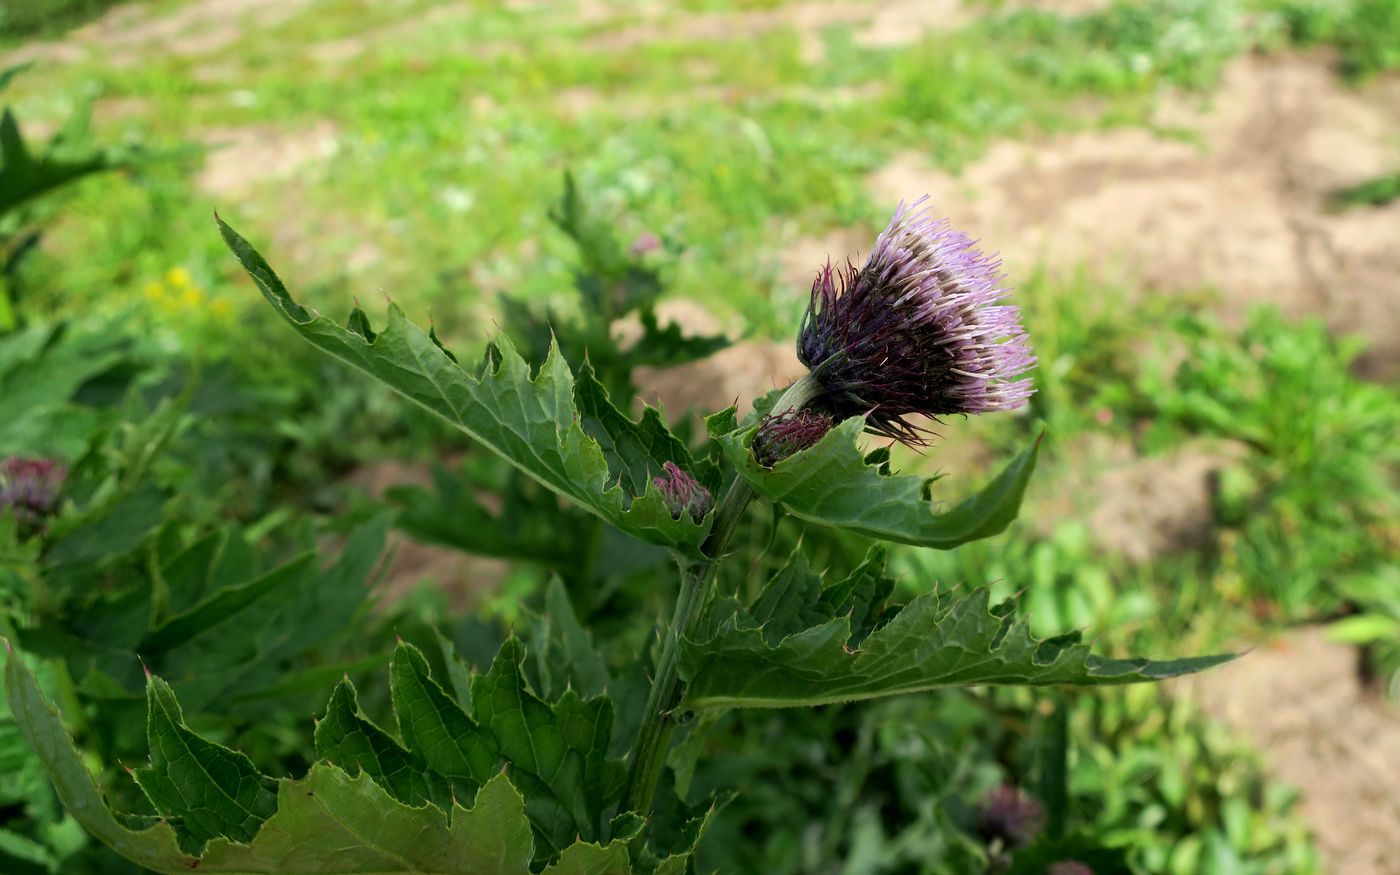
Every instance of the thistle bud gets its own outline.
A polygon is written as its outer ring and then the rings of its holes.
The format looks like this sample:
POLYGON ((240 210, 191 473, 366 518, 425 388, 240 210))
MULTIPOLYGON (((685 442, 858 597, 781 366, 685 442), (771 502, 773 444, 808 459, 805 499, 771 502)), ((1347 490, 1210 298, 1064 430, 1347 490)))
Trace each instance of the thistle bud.
POLYGON ((61 463, 53 460, 18 457, 9 457, 0 463, 0 513, 8 510, 23 527, 34 528, 55 511, 61 488, 67 476, 67 468, 61 463))
POLYGON ((978 832, 988 843, 999 840, 1008 847, 1017 848, 1030 843, 1044 827, 1045 815, 1043 808, 1037 800, 1012 785, 1002 784, 988 792, 983 798, 978 809, 978 832))
POLYGON ((668 461, 663 466, 663 474, 653 477, 653 482, 660 492, 674 519, 680 519, 683 513, 688 511, 695 522, 700 522, 713 507, 713 500, 709 491, 683 470, 672 462, 668 461))
POLYGON ((778 462, 817 443, 833 426, 833 419, 825 414, 809 410, 785 412, 776 416, 769 415, 764 417, 752 443, 752 450, 759 463, 770 468, 778 462))
POLYGON ((1008 295, 998 260, 979 251, 968 236, 949 227, 948 220, 935 218, 923 207, 927 195, 908 208, 901 202, 888 227, 879 235, 864 266, 824 267, 817 275, 799 333, 798 355, 823 387, 822 404, 838 418, 866 414, 870 431, 913 444, 926 443, 926 430, 908 418, 1011 410, 1023 406, 1034 390, 1024 374, 1035 365, 1016 307, 1001 303, 1008 295))

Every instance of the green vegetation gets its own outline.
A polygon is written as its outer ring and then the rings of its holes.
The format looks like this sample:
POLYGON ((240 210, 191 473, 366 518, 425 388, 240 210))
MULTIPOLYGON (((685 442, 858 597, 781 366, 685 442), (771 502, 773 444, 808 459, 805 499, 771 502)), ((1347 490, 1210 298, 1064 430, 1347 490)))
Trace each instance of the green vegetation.
MULTIPOLYGON (((138 872, 91 837, 142 850, 151 868, 267 866, 323 839, 340 864, 431 867, 491 855, 519 871, 972 872, 1003 865, 1023 873, 1078 854, 1104 872, 1224 875, 1321 871, 1292 790, 1270 779, 1247 744, 1167 689, 930 690, 971 680, 1093 681, 1200 666, 1098 660, 1065 633, 1085 629, 1109 656, 1214 654, 1311 622, 1359 649, 1376 686, 1400 696, 1400 607, 1392 559, 1400 542, 1400 390, 1354 377, 1358 343, 1267 309, 1223 327, 1199 298, 1143 299, 1085 272, 1066 281, 1018 265, 1018 294, 1040 363, 1030 416, 947 422, 929 454, 853 451, 855 419, 776 476, 747 452, 757 420, 670 410, 631 422, 650 369, 695 363, 730 343, 666 321, 666 299, 694 300, 753 337, 789 339, 807 293, 782 264, 786 244, 836 228, 875 229, 889 212, 868 193, 866 176, 903 151, 955 170, 999 138, 1145 122, 1161 89, 1211 91, 1229 60, 1251 50, 1327 45, 1354 83, 1400 67, 1400 4, 1392 0, 1150 0, 1074 17, 985 3, 986 18, 903 45, 869 46, 847 22, 815 28, 768 16, 783 2, 616 6, 606 20, 493 3, 459 7, 324 0, 207 42, 177 33, 162 53, 114 42, 6 81, 13 107, 0 131, 0 456, 58 460, 52 507, 0 515, 0 633, 22 654, 7 661, 11 705, 0 703, 0 872, 138 872), (649 824, 616 813, 659 647, 652 625, 676 600, 674 551, 695 559, 704 526, 668 510, 653 480, 663 461, 680 461, 717 495, 725 464, 773 502, 739 519, 709 624, 676 647, 688 694, 649 824), (1143 558, 1120 555, 1087 522, 1103 446, 1136 464, 1202 446, 1223 456, 1191 534, 1143 558), (412 847, 340 844, 315 800, 380 813, 427 840, 412 847), (981 807, 1001 784, 1025 787, 1052 816, 1021 846, 989 832, 981 807), (179 773, 177 742, 227 766, 249 795, 212 813, 189 808, 178 789, 216 776, 179 773), (903 671, 903 651, 956 630, 988 645, 974 666, 948 657, 903 671), (306 290, 294 301, 245 240, 224 232, 281 317, 261 302, 209 219, 215 208, 306 290), (452 557, 404 577, 384 551, 400 535, 452 557), (282 316, 317 345, 414 397, 422 411, 293 337, 282 316), (490 817, 500 844, 470 847, 471 823, 490 817), (23 737, 37 728, 65 741, 37 756, 23 737), (950 501, 972 483, 992 498, 968 510, 950 501), (380 496, 360 485, 386 469, 401 482, 380 496), (1003 626, 1002 600, 1016 600, 1029 622, 1003 626), (778 612, 780 585, 808 596, 778 612), (940 452, 975 445, 953 471, 940 452), (439 745, 433 726, 471 744, 439 745), (808 634, 800 652, 777 631, 808 634)), ((0 42, 57 29, 98 4, 59 3, 0 13, 0 42)), ((1395 199, 1390 175, 1338 195, 1359 209, 1395 199)))

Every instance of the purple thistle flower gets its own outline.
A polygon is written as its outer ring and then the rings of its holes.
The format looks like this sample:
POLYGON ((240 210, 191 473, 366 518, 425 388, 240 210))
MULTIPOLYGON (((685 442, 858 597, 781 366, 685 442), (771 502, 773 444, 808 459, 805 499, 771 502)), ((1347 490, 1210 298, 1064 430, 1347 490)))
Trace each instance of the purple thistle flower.
POLYGON ((682 469, 668 460, 663 466, 663 474, 654 477, 653 482, 661 493, 674 519, 680 519, 682 514, 688 510, 694 522, 700 522, 713 507, 713 500, 710 492, 682 469))
POLYGON ((66 465, 53 460, 11 456, 0 462, 0 513, 8 509, 23 526, 35 528, 43 518, 52 514, 56 508, 60 491, 67 475, 66 465))
POLYGON ((817 443, 834 425, 832 418, 824 413, 807 410, 786 412, 776 416, 768 415, 764 417, 752 443, 752 450, 759 463, 770 468, 778 462, 817 443))
POLYGON ((1094 871, 1085 864, 1077 861, 1061 861, 1052 865, 1049 870, 1048 875, 1094 875, 1094 871))
POLYGON ((656 251, 662 248, 662 241, 656 234, 649 232, 644 232, 637 237, 629 247, 629 254, 634 258, 639 258, 651 252, 656 251))
POLYGON ((821 400, 838 418, 866 414, 870 431, 913 444, 925 443, 925 430, 906 417, 994 412, 1021 408, 1033 391, 1030 379, 1023 376, 1034 364, 1017 307, 1001 303, 1008 295, 998 260, 975 249, 975 241, 929 213, 926 195, 909 207, 901 202, 863 267, 834 268, 828 263, 817 275, 799 333, 798 356, 825 390, 821 400))
POLYGON ((1045 812, 1038 800, 1010 784, 1002 784, 989 791, 980 802, 978 809, 978 833, 989 843, 998 839, 1011 848, 1021 847, 1031 842, 1045 825, 1045 812))

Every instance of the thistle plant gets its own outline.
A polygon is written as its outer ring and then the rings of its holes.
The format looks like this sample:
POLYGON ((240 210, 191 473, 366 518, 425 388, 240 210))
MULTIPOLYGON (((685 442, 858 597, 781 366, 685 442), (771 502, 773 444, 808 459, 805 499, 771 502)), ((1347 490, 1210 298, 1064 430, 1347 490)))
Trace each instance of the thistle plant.
POLYGON ((42 525, 42 521, 56 510, 60 492, 67 475, 67 466, 56 460, 12 456, 0 462, 0 513, 10 512, 22 528, 32 529, 42 525))
MULTIPOLYGON (((25 734, 44 757, 59 794, 77 819, 120 854, 158 872, 589 873, 688 872, 708 814, 677 807, 688 773, 674 734, 681 723, 735 709, 796 708, 976 685, 1097 685, 1149 681, 1204 669, 1230 658, 1217 656, 1161 661, 1094 656, 1076 633, 1036 641, 1011 604, 993 605, 985 586, 957 596, 927 580, 906 581, 904 604, 884 566, 889 543, 942 550, 1001 533, 1016 516, 1038 455, 1037 440, 974 495, 952 504, 925 478, 891 471, 887 454, 866 454, 862 432, 923 446, 931 440, 924 418, 1014 411, 1030 396, 1033 355, 996 263, 919 202, 898 209, 863 266, 819 270, 796 345, 811 373, 764 399, 742 420, 733 407, 709 415, 700 445, 683 440, 650 407, 635 421, 616 407, 585 358, 574 369, 555 345, 534 369, 503 334, 476 365, 464 365, 391 303, 386 324, 378 330, 358 307, 342 325, 299 304, 257 250, 220 220, 223 237, 272 306, 302 338, 446 420, 529 478, 616 530, 619 541, 670 552, 675 574, 655 587, 674 596, 645 651, 600 652, 556 580, 543 602, 550 621, 536 640, 508 637, 486 670, 474 671, 445 646, 436 660, 410 642, 398 643, 388 673, 397 734, 365 717, 351 681, 339 682, 314 732, 315 764, 303 779, 273 779, 244 755, 196 734, 184 722, 174 691, 157 676, 148 685, 150 764, 135 775, 160 820, 137 828, 109 811, 60 722, 19 657, 7 661, 8 696, 25 734), (752 599, 720 591, 717 572, 736 558, 740 525, 756 502, 774 509, 788 527, 868 539, 869 551, 848 574, 814 568, 808 548, 799 545, 752 599), (650 684, 644 701, 608 695, 634 667, 650 684)), ((1014 794, 993 807, 1027 813, 1014 794)), ((1007 842, 1026 831, 1002 817, 1007 842)))
POLYGON ((978 811, 978 832, 987 842, 998 842, 1013 848, 1029 844, 1045 826, 1046 814, 1038 800, 1016 787, 1004 784, 991 789, 981 800, 978 811))
POLYGON ((798 338, 798 355, 822 389, 821 402, 838 419, 866 415, 868 430, 909 443, 925 443, 925 429, 910 417, 1009 411, 1023 406, 1034 389, 1027 373, 1035 363, 1015 306, 1002 303, 1009 295, 996 258, 981 253, 967 235, 951 228, 947 219, 934 218, 924 196, 907 208, 902 202, 863 266, 834 269, 829 263, 818 272, 798 338))

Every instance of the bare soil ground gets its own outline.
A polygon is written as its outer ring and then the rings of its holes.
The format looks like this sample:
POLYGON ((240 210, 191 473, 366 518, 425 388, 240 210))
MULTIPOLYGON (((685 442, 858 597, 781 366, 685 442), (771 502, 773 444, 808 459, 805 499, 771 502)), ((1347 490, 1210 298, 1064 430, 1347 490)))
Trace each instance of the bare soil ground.
POLYGON ((1248 734, 1262 750, 1271 771, 1301 789, 1304 815, 1313 828, 1330 875, 1392 875, 1400 870, 1400 724, 1400 709, 1382 704, 1358 682, 1356 649, 1327 641, 1322 629, 1308 628, 1270 642, 1233 663, 1178 685, 1197 695, 1206 710, 1248 734))
POLYGON ((1362 366, 1371 375, 1394 375, 1400 365, 1400 204, 1335 213, 1326 208, 1335 191, 1389 171, 1400 154, 1395 132, 1400 129, 1399 81, 1387 80, 1359 92, 1339 82, 1325 57, 1244 57, 1228 67, 1222 87, 1204 107, 1195 96, 1164 99, 1157 123, 1192 136, 1169 138, 1138 129, 1077 133, 1026 142, 1002 142, 959 176, 931 168, 921 155, 906 155, 876 173, 870 182, 877 196, 892 203, 928 192, 958 226, 994 244, 1018 271, 1040 262, 1066 277, 1086 263, 1094 273, 1143 291, 1182 292, 1218 288, 1220 313, 1237 321, 1252 303, 1273 302, 1292 315, 1318 314, 1336 331, 1363 334, 1372 344, 1362 366))
POLYGON ((338 149, 335 126, 329 122, 323 121, 299 130, 289 131, 267 126, 212 129, 202 133, 201 139, 209 149, 197 181, 200 187, 211 194, 227 198, 244 194, 257 184, 288 179, 310 164, 331 157, 338 149))

